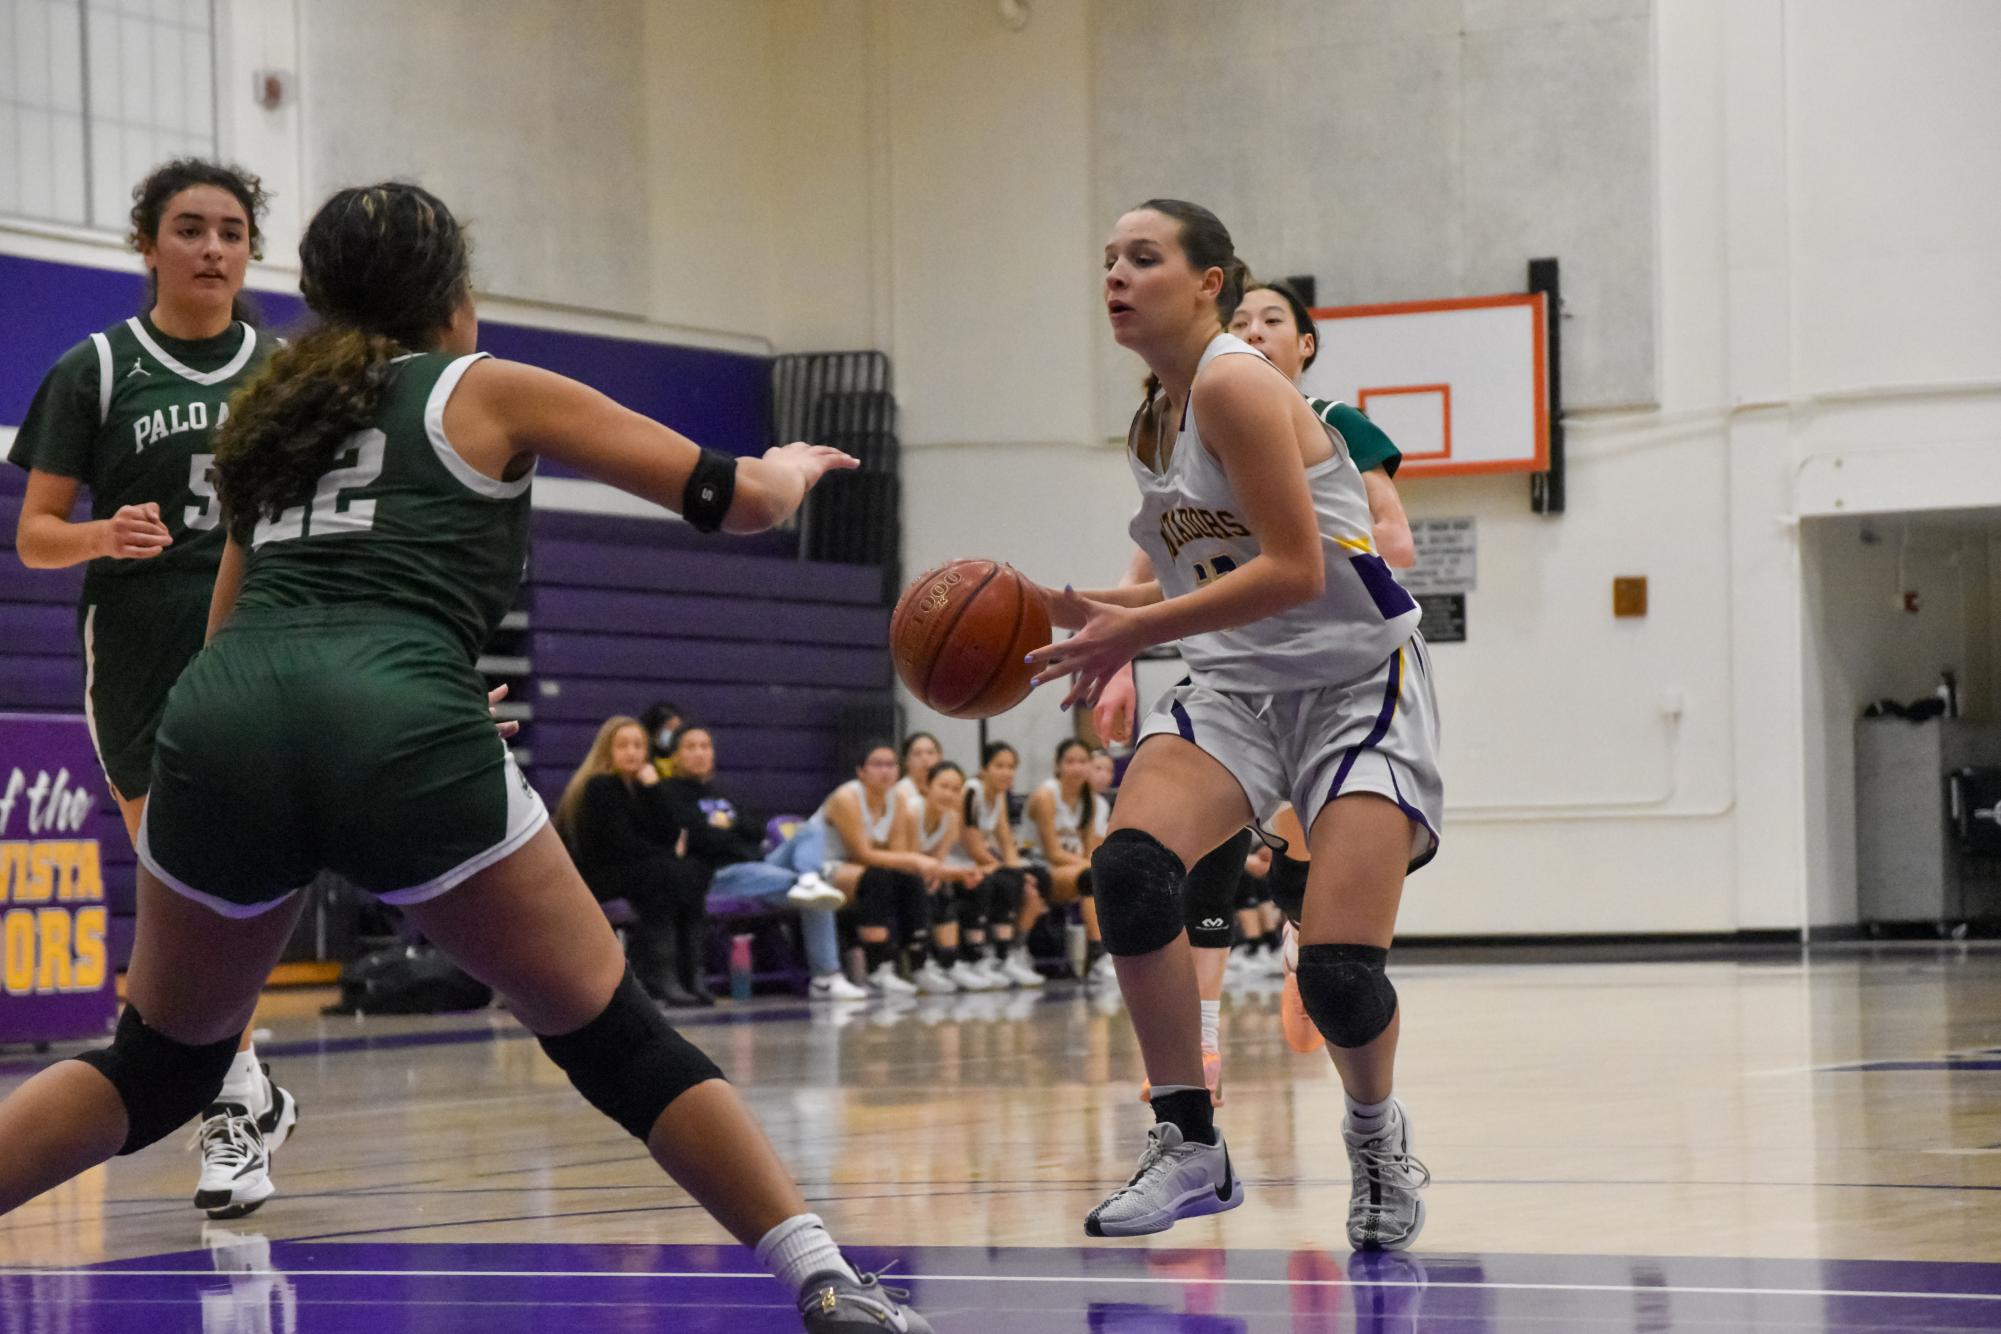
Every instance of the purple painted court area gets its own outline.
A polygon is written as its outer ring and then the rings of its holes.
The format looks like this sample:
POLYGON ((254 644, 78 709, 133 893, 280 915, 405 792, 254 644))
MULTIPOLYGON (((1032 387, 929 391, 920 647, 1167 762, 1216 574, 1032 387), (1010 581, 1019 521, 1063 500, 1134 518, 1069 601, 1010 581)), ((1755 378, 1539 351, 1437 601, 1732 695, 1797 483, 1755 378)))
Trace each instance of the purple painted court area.
MULTIPOLYGON (((1071 1249, 927 1247, 852 1252, 864 1266, 896 1262, 890 1281, 908 1287, 942 1334, 1400 1334, 1496 1331, 1945 1331, 2001 1328, 2001 1265, 1514 1255, 1347 1255, 1319 1252, 1180 1250, 1095 1246, 1071 1249)), ((251 1233, 214 1248, 71 1270, 0 1270, 0 1327, 58 1334, 179 1331, 339 1334, 505 1334, 559 1331, 678 1331, 682 1334, 764 1334, 801 1328, 783 1293, 735 1247, 581 1245, 422 1245, 267 1242, 251 1233)))

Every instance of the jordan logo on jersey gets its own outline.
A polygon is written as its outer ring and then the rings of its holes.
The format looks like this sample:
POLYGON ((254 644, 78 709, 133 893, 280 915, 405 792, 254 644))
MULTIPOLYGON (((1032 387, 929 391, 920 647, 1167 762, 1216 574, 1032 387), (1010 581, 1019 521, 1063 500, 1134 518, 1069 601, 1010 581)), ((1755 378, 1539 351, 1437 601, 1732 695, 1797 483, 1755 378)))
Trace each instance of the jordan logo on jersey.
POLYGON ((1162 515, 1159 524, 1159 534, 1167 548, 1170 560, 1175 558, 1182 547, 1196 538, 1235 538, 1252 536, 1249 531, 1231 512, 1182 507, 1169 510, 1162 515))
POLYGON ((150 377, 150 373, 146 369, 141 358, 135 356, 134 363, 123 378, 129 379, 136 377, 150 377))

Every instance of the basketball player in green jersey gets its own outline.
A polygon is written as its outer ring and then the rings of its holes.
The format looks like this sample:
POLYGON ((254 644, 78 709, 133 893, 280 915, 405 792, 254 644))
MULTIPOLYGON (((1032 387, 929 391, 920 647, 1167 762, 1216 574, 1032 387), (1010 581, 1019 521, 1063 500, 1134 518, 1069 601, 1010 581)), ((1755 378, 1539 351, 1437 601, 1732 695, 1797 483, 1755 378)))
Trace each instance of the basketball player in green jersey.
MULTIPOLYGON (((238 315, 247 262, 259 254, 258 216, 266 199, 258 178, 239 169, 187 158, 160 166, 134 190, 130 240, 147 264, 149 298, 145 312, 81 341, 57 362, 34 399, 8 457, 30 473, 15 542, 25 565, 55 569, 89 562, 77 617, 85 661, 85 714, 101 763, 135 842, 149 789, 155 734, 170 689, 202 645, 213 584, 224 545, 219 506, 209 479, 212 436, 227 418, 229 397, 266 361, 272 343, 238 315), (92 519, 71 521, 82 488, 90 490, 92 519)), ((218 1220, 246 1215, 274 1193, 268 1160, 297 1122, 297 1102, 258 1063, 247 1028, 228 1077, 204 1119, 196 1204, 218 1220)))
POLYGON ((418 931, 500 994, 587 1100, 643 1142, 660 1165, 788 1286, 808 1334, 930 1334, 897 1293, 849 1266, 722 1072, 671 1026, 633 977, 612 931, 493 725, 474 657, 512 603, 526 561, 532 472, 542 456, 682 513, 698 530, 758 531, 785 520, 825 471, 857 465, 840 451, 795 443, 746 460, 715 453, 565 377, 479 355, 465 236, 445 203, 412 184, 342 190, 316 213, 300 246, 303 292, 323 324, 283 350, 240 395, 215 448, 227 539, 210 616, 211 642, 176 685, 159 729, 151 797, 140 828, 140 916, 124 1011, 112 1046, 45 1069, 0 1105, 0 1214, 102 1161, 160 1140, 214 1095, 241 1027, 300 912, 299 889, 324 867, 401 909, 418 931))

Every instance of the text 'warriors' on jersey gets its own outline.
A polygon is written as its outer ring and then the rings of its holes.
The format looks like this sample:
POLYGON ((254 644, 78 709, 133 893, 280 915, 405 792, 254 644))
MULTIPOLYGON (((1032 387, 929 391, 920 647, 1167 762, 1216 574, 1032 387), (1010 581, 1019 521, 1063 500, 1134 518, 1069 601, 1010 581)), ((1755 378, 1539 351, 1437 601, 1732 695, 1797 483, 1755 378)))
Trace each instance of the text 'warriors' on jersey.
POLYGON ((513 603, 528 552, 531 471, 511 481, 498 481, 474 470, 447 441, 443 423, 445 406, 461 377, 485 353, 454 359, 442 354, 417 354, 398 359, 398 377, 386 394, 375 425, 348 438, 307 503, 261 519, 253 532, 247 577, 237 603, 239 609, 373 604, 420 612, 441 622, 474 658, 513 603))
MULTIPOLYGON (((1189 636, 1178 645, 1195 678, 1212 689, 1269 693, 1343 683, 1377 670, 1418 627, 1419 609, 1372 548, 1372 525, 1365 486, 1340 431, 1328 430, 1332 457, 1305 469, 1321 541, 1325 575, 1323 593, 1306 604, 1237 628, 1189 636)), ((1261 553, 1225 471, 1204 444, 1191 401, 1158 471, 1148 467, 1129 443, 1128 457, 1141 493, 1141 505, 1130 526, 1131 536, 1151 559, 1165 597, 1178 597, 1240 568, 1261 553)), ((1208 343, 1196 375, 1220 355, 1262 355, 1238 337, 1224 332, 1208 343)))

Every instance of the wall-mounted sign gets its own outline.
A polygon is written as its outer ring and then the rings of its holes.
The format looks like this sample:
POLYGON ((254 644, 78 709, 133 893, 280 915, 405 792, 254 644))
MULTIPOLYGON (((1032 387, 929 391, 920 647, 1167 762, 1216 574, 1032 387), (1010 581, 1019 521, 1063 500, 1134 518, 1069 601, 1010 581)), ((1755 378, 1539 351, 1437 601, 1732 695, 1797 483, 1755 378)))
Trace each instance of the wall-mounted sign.
POLYGON ((1427 642, 1433 644, 1466 642, 1466 596, 1460 593, 1415 595, 1422 614, 1420 631, 1427 642))
POLYGON ((1414 595, 1438 593, 1466 593, 1477 588, 1477 535, 1475 518, 1412 519, 1410 524, 1416 555, 1416 567, 1396 572, 1399 582, 1414 595))
POLYGON ((91 829, 97 803, 97 762, 82 717, 0 713, 0 1044, 104 1035, 117 1009, 115 982, 109 959, 109 923, 99 844, 91 829))

